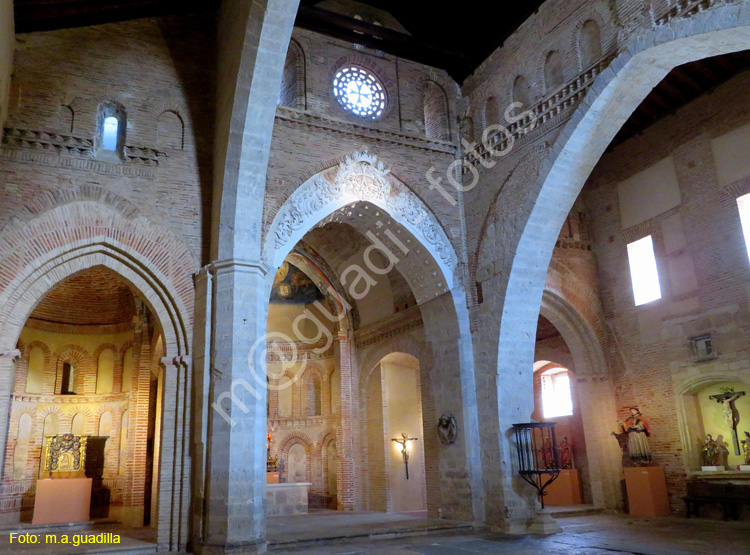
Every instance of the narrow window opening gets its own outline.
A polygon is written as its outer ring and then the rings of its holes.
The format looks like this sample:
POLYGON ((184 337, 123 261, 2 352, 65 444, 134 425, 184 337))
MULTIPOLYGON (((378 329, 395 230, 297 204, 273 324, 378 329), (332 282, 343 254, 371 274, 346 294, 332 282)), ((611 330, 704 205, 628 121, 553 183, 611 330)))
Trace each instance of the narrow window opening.
POLYGON ((109 116, 104 119, 102 134, 102 148, 105 150, 115 151, 117 148, 117 144, 119 124, 118 119, 113 116, 109 116))
POLYGON ((653 241, 651 236, 646 237, 627 245, 627 250, 628 254, 635 305, 640 306, 654 301, 660 299, 662 295, 660 287, 658 271, 653 246, 653 241))
POLYGON ((74 395, 75 369, 72 365, 68 363, 64 363, 63 366, 62 374, 61 395, 74 395))
POLYGON ((739 211, 741 223, 746 249, 750 258, 750 194, 747 194, 737 198, 737 203, 739 211))

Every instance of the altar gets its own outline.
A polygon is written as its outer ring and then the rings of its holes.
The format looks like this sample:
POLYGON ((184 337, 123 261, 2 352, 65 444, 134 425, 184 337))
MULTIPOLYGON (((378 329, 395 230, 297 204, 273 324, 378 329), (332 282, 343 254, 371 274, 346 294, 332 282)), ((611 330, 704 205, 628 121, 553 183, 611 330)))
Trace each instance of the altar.
POLYGON ((307 514, 308 510, 308 494, 311 483, 267 483, 266 488, 266 516, 285 516, 301 514, 307 514))

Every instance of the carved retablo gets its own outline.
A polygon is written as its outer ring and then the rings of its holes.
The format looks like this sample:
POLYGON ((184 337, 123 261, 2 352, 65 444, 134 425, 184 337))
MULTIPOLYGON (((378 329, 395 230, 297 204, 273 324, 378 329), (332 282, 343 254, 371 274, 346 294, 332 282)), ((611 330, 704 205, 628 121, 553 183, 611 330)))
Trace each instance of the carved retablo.
POLYGON ((45 436, 45 444, 43 464, 43 473, 49 473, 50 479, 54 474, 65 473, 70 477, 70 473, 83 476, 85 469, 86 447, 88 436, 78 436, 68 433, 67 434, 51 435, 45 436))

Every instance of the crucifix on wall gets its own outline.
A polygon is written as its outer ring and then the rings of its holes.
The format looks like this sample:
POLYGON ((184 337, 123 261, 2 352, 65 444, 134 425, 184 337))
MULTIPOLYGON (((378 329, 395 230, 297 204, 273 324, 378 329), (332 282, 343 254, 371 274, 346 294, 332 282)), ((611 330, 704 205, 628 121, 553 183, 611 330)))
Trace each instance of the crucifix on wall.
POLYGON ((726 422, 731 431, 731 435, 733 443, 735 455, 741 454, 737 428, 740 421, 740 416, 735 404, 735 401, 746 394, 744 391, 740 392, 731 391, 715 395, 709 396, 709 399, 714 400, 718 403, 723 404, 723 414, 726 422))

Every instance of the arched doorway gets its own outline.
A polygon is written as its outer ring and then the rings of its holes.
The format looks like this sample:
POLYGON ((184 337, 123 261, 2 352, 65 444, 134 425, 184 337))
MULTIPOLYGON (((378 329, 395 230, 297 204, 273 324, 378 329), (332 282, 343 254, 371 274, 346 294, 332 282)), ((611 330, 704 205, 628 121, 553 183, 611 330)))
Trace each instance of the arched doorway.
POLYGON ((369 510, 388 512, 408 512, 425 511, 427 507, 425 454, 420 365, 418 358, 404 353, 391 353, 385 357, 371 370, 361 386, 363 407, 364 449, 367 473, 365 506, 369 510), (407 440, 402 443, 393 440, 407 440))
MULTIPOLYGON (((377 158, 365 152, 352 154, 336 165, 315 175, 298 188, 276 214, 265 240, 265 258, 274 275, 266 282, 271 300, 276 296, 291 262, 304 276, 290 281, 291 288, 309 279, 319 290, 327 305, 318 298, 317 312, 308 311, 308 323, 318 320, 308 341, 324 350, 333 347, 334 363, 330 383, 330 412, 336 435, 337 508, 349 511, 367 509, 367 473, 371 471, 364 449, 365 406, 361 387, 369 387, 364 376, 394 350, 389 349, 399 341, 419 344, 419 389, 424 410, 411 416, 424 423, 420 432, 400 430, 418 438, 419 448, 424 450, 424 473, 435 486, 425 493, 426 502, 411 506, 411 499, 378 510, 427 509, 430 516, 438 516, 440 508, 445 517, 466 520, 480 519, 484 509, 478 496, 479 458, 472 446, 478 434, 473 373, 466 355, 471 352, 464 293, 457 279, 457 257, 435 217, 404 183, 397 181, 377 158), (440 448, 436 423, 441 413, 455 416, 461 433, 453 445, 440 448), (456 480, 443 475, 452 464, 466 468, 466 473, 456 480), (443 499, 449 497, 458 501, 448 504, 443 499), (302 252, 309 262, 299 259, 302 252)), ((324 467, 321 442, 314 442, 310 475, 314 481, 318 467, 324 467)), ((323 417, 326 417, 326 371, 321 372, 323 417)), ((316 388, 300 380, 299 399, 316 388)), ((408 373, 414 378, 417 366, 407 353, 408 373)), ((272 301, 266 331, 269 338, 280 328, 271 329, 272 301)), ((393 454, 394 444, 389 437, 388 449, 380 449, 383 456, 393 454)), ((298 325, 294 331, 298 335, 304 326, 298 325)), ((412 409, 421 404, 411 399, 412 409)), ((282 407, 281 392, 276 407, 282 407)))
POLYGON ((101 265, 77 273, 59 282, 41 299, 27 319, 18 339, 20 356, 16 363, 14 385, 5 455, 14 472, 3 480, 24 496, 17 518, 23 521, 45 522, 43 515, 51 515, 62 502, 49 492, 54 480, 91 478, 92 484, 90 518, 114 518, 129 526, 140 527, 156 521, 157 505, 150 503, 159 474, 159 451, 157 428, 163 413, 162 400, 155 395, 163 386, 164 374, 160 364, 164 348, 160 324, 137 291, 114 272, 101 265), (80 439, 83 465, 52 464, 47 457, 63 433, 80 439))

